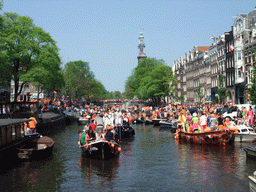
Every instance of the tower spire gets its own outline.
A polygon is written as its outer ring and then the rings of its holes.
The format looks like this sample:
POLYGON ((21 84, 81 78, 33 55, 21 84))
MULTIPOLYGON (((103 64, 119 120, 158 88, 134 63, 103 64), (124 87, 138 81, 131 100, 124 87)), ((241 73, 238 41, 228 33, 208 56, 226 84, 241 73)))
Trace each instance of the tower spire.
POLYGON ((142 30, 139 34, 139 43, 138 47, 139 51, 139 56, 137 57, 138 59, 138 63, 141 61, 145 58, 147 58, 147 57, 144 51, 145 47, 145 45, 143 41, 144 39, 144 38, 142 30))

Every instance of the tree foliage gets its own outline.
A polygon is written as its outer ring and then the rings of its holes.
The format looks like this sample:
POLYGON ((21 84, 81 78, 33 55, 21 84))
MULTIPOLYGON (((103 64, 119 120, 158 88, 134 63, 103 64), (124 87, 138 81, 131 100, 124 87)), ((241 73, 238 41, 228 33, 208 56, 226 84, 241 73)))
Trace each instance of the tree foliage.
POLYGON ((80 60, 78 61, 71 61, 66 64, 64 68, 64 74, 65 84, 65 88, 62 90, 64 95, 67 95, 72 98, 77 98, 86 97, 90 95, 91 94, 92 84, 91 84, 94 77, 93 73, 91 72, 89 67, 89 63, 80 60))
POLYGON ((139 62, 138 65, 133 71, 132 75, 128 77, 125 87, 125 96, 127 96, 131 98, 135 96, 140 99, 158 99, 167 96, 169 96, 169 94, 173 88, 170 85, 171 82, 175 82, 175 80, 173 76, 172 68, 166 65, 164 60, 158 60, 154 58, 147 58, 139 62))
POLYGON ((203 85, 201 84, 199 84, 197 91, 197 95, 199 99, 199 102, 201 102, 205 95, 203 92, 203 85))
POLYGON ((4 13, 3 18, 3 26, 0 32, 1 39, 0 43, 1 57, 4 58, 4 65, 10 70, 11 74, 6 74, 9 78, 14 80, 15 91, 14 96, 14 101, 17 101, 17 97, 21 92, 25 83, 32 82, 45 85, 43 86, 53 87, 53 79, 49 78, 51 76, 55 78, 57 73, 61 79, 59 68, 60 63, 59 61, 58 50, 55 41, 51 38, 50 34, 45 32, 42 28, 35 26, 32 19, 26 16, 21 16, 15 13, 4 13), (39 80, 43 77, 47 77, 47 81, 45 80, 39 80), (19 81, 23 82, 19 88, 19 81), (52 62, 51 59, 56 59, 52 62), (53 53, 50 51, 55 50, 53 53))
POLYGON ((218 90, 219 102, 221 103, 225 102, 224 101, 227 97, 227 91, 225 87, 224 86, 225 79, 223 75, 219 75, 219 85, 218 90))
POLYGON ((248 92, 250 95, 250 99, 253 104, 256 104, 256 65, 255 67, 256 59, 256 52, 254 49, 253 52, 253 58, 254 64, 251 74, 251 84, 249 90, 248 88, 248 92))

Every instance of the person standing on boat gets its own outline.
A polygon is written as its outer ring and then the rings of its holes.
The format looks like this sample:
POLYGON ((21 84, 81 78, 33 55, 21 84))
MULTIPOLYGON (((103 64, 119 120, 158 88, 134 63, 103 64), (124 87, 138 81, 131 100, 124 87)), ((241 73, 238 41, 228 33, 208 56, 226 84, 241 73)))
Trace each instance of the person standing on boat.
POLYGON ((192 132, 193 132, 197 129, 198 131, 198 127, 199 119, 197 115, 197 113, 193 113, 192 122, 193 122, 192 127, 192 132))
POLYGON ((106 140, 109 141, 114 140, 114 135, 112 131, 112 128, 109 124, 107 127, 107 131, 105 137, 106 140))
POLYGON ((205 112, 202 112, 202 116, 200 118, 200 122, 201 130, 203 133, 206 128, 207 126, 207 115, 206 117, 205 112))
POLYGON ((97 126, 96 127, 96 131, 97 133, 100 129, 102 133, 103 131, 103 118, 101 117, 99 112, 98 112, 96 117, 95 120, 94 120, 97 126))
POLYGON ((216 114, 211 114, 210 125, 210 127, 212 131, 216 130, 217 124, 217 119, 215 115, 216 114))
POLYGON ((246 114, 249 118, 249 123, 248 121, 249 125, 249 126, 253 127, 254 111, 252 109, 251 105, 250 107, 246 114))
POLYGON ((29 119, 30 120, 28 126, 30 130, 30 134, 32 134, 36 133, 36 127, 37 121, 35 117, 34 118, 34 114, 33 113, 29 119))
POLYGON ((180 129, 184 129, 182 130, 187 131, 185 128, 185 126, 186 118, 183 113, 180 113, 179 117, 178 118, 178 122, 180 126, 180 129))
POLYGON ((93 132, 96 128, 96 125, 93 119, 92 122, 90 125, 90 126, 93 132))

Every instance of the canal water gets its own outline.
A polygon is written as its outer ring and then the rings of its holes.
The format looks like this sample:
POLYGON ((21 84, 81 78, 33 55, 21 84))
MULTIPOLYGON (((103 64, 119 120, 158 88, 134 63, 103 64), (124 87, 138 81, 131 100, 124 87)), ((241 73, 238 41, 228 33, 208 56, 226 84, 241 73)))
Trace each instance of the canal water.
POLYGON ((178 142, 174 139, 174 135, 168 130, 159 130, 158 127, 134 125, 136 133, 134 138, 121 141, 122 150, 118 158, 107 160, 97 160, 91 159, 81 156, 81 151, 77 145, 78 137, 77 133, 78 129, 84 127, 77 125, 70 125, 51 135, 55 142, 53 154, 50 158, 40 161, 23 161, 13 165, 12 167, 6 170, 1 169, 0 176, 0 191, 242 191, 244 192, 249 191, 249 184, 248 175, 252 175, 256 168, 256 161, 251 159, 247 159, 243 148, 248 145, 253 145, 249 143, 238 143, 221 147, 194 145, 178 142))

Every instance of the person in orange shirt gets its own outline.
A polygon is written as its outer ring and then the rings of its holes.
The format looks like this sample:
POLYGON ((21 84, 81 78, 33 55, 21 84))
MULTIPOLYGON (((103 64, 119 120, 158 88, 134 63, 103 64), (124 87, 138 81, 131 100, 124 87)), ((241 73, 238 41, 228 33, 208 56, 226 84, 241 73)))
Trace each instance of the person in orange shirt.
POLYGON ((37 121, 34 116, 34 115, 33 113, 29 119, 30 120, 28 126, 30 130, 30 132, 29 130, 30 134, 32 134, 36 133, 36 127, 37 121))

